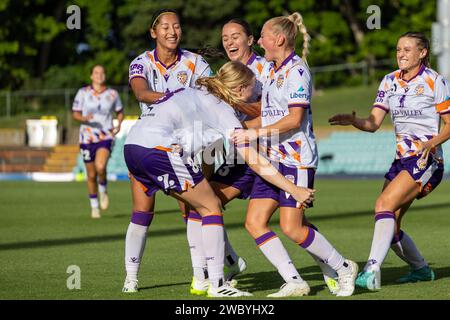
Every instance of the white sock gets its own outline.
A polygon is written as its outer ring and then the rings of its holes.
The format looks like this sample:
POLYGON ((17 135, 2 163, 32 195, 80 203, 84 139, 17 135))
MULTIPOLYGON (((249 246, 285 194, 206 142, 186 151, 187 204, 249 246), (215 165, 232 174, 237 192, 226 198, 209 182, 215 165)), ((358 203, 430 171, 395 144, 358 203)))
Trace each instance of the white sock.
POLYGON ((304 241, 299 245, 302 247, 309 253, 315 256, 331 267, 332 269, 337 271, 342 268, 344 263, 344 259, 334 247, 328 242, 326 238, 317 231, 310 227, 306 227, 308 228, 308 234, 304 241))
POLYGON ((406 233, 401 230, 400 231, 399 235, 395 235, 392 242, 391 247, 394 252, 404 261, 410 265, 413 270, 417 270, 424 267, 428 265, 424 258, 418 250, 413 241, 406 233))
POLYGON ((323 262, 320 258, 316 256, 312 253, 307 251, 310 255, 315 261, 320 268, 323 274, 324 275, 329 277, 335 279, 338 277, 337 272, 327 264, 323 262))
POLYGON ((225 265, 229 267, 229 266, 233 265, 238 262, 238 256, 235 252, 229 241, 226 230, 224 229, 225 252, 225 262, 224 260, 225 265))
POLYGON ((107 184, 105 183, 106 184, 99 183, 98 185, 98 189, 100 193, 106 193, 107 191, 107 184))
POLYGON ((191 211, 188 218, 187 223, 187 237, 190 250, 191 259, 194 277, 198 280, 205 280, 207 277, 207 266, 205 254, 203 249, 202 228, 202 218, 196 211, 191 211))
MULTIPOLYGON (((337 272, 333 269, 331 267, 318 257, 312 253, 308 251, 307 251, 314 260, 317 263, 321 270, 323 274, 324 275, 329 277, 335 279, 338 277, 337 272)), ((308 226, 318 232, 319 231, 317 227, 311 223, 308 223, 308 226)))
POLYGON ((225 246, 224 239, 223 216, 218 214, 216 215, 202 216, 202 232, 203 248, 207 263, 209 278, 213 287, 218 287, 224 282, 224 274, 223 270, 224 266, 224 248, 225 246))
POLYGON ((285 282, 299 282, 303 281, 297 270, 291 260, 288 254, 281 241, 273 231, 270 231, 254 240, 262 252, 265 256, 279 272, 285 282))
POLYGON ((98 198, 97 194, 91 194, 89 195, 91 208, 99 208, 99 205, 98 198))
POLYGON ((128 227, 125 242, 125 267, 128 279, 133 280, 137 280, 138 273, 146 242, 147 235, 147 231, 151 223, 153 217, 153 213, 133 212, 132 216, 131 221, 128 227))
POLYGON ((374 270, 379 271, 384 260, 387 254, 391 244, 394 235, 395 223, 395 213, 387 211, 382 212, 377 212, 375 216, 375 224, 373 237, 371 249, 369 256, 368 261, 364 268, 364 271, 372 271, 374 270))

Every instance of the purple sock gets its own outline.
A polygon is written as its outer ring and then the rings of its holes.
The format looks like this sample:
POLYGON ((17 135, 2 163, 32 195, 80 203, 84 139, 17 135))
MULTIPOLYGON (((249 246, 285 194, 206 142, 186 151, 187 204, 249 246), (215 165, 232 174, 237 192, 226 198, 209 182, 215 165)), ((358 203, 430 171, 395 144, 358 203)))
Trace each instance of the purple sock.
POLYGON ((149 212, 133 211, 131 219, 131 222, 135 224, 148 227, 151 224, 154 214, 153 212, 149 212))

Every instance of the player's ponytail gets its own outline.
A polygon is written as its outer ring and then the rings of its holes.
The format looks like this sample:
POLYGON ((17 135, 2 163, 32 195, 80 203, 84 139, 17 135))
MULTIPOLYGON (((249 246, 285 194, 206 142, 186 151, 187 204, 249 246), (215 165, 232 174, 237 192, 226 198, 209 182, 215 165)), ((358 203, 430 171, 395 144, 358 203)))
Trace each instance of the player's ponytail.
POLYGON ((248 67, 241 63, 236 61, 231 61, 224 64, 219 70, 215 76, 199 78, 196 82, 197 87, 205 87, 207 91, 222 100, 223 100, 232 106, 240 105, 243 101, 232 91, 240 86, 248 86, 253 82, 254 74, 248 67))
POLYGON ((306 63, 306 59, 309 52, 309 47, 310 37, 308 33, 301 14, 297 12, 295 12, 288 16, 282 16, 273 18, 269 20, 273 29, 275 33, 283 33, 286 39, 286 46, 289 48, 295 49, 295 44, 296 38, 299 32, 303 35, 303 41, 302 58, 306 63))

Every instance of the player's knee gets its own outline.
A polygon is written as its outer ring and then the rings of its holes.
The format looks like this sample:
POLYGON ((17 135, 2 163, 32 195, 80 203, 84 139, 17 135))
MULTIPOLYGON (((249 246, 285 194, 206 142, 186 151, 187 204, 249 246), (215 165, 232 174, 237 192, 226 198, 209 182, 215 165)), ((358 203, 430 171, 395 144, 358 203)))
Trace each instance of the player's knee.
POLYGON ((247 217, 245 221, 245 228, 249 234, 254 235, 254 234, 258 234, 260 233, 259 231, 264 228, 264 224, 259 221, 258 220, 258 219, 247 217))
POLYGON ((383 211, 392 211, 392 205, 389 200, 386 196, 380 195, 376 201, 375 206, 375 213, 383 211))
POLYGON ((102 164, 96 164, 96 171, 100 174, 104 174, 106 170, 106 164, 100 163, 102 164))
POLYGON ((280 223, 280 227, 282 232, 290 239, 296 242, 300 240, 298 239, 302 239, 303 235, 303 231, 301 226, 297 225, 290 224, 286 223, 280 223))
POLYGON ((87 177, 88 181, 96 183, 97 179, 97 173, 95 172, 87 172, 87 177))

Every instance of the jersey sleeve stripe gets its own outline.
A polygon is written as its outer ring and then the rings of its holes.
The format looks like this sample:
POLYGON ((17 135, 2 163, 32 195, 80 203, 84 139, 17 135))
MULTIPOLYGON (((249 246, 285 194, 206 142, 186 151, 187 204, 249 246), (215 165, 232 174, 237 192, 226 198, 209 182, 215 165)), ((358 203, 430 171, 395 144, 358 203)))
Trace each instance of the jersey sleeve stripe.
POLYGON ((132 75, 134 76, 130 76, 129 80, 131 81, 132 79, 137 78, 141 78, 146 80, 148 79, 144 76, 140 75, 132 75))
POLYGON ((309 109, 310 108, 310 104, 308 103, 295 103, 293 104, 288 104, 288 108, 299 107, 306 109, 309 109))
POLYGON ((389 109, 385 106, 380 104, 375 104, 374 103, 373 108, 378 108, 386 112, 387 113, 389 113, 389 109))
POLYGON ((450 99, 448 100, 447 100, 443 102, 436 105, 436 108, 437 112, 441 113, 443 111, 449 108, 450 106, 450 99))

